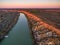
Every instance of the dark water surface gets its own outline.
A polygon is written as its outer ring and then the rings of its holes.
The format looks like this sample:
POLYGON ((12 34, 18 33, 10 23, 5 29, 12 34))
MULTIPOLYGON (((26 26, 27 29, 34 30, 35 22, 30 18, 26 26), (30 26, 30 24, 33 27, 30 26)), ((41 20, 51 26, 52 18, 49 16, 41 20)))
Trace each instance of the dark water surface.
POLYGON ((8 34, 8 37, 3 40, 0 44, 1 45, 32 45, 32 40, 31 36, 30 31, 27 20, 24 14, 20 13, 20 15, 17 23, 16 24, 8 34))

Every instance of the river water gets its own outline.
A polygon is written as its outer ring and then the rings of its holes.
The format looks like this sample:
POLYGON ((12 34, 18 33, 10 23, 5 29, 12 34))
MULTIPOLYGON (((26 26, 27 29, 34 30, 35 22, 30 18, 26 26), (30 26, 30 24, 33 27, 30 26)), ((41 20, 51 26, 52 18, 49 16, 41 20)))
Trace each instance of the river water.
POLYGON ((0 41, 0 45, 32 45, 32 40, 30 32, 31 32, 29 28, 27 20, 24 14, 22 13, 21 12, 17 23, 16 24, 8 34, 8 35, 1 43, 0 41))

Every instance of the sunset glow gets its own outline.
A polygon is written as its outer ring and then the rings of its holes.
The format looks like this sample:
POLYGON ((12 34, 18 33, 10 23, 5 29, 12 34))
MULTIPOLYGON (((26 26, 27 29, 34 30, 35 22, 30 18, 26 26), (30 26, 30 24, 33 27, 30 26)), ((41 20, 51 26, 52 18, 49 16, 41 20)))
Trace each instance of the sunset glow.
POLYGON ((3 0, 1 1, 0 2, 0 8, 60 8, 60 2, 59 4, 60 0, 3 0))

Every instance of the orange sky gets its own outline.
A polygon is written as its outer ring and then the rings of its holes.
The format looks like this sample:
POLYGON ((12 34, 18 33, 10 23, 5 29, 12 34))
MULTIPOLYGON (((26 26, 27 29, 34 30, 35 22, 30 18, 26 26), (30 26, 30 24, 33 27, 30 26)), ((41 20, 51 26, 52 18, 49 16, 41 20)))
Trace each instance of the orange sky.
POLYGON ((58 0, 2 0, 4 1, 0 1, 0 8, 60 8, 60 1, 58 0))

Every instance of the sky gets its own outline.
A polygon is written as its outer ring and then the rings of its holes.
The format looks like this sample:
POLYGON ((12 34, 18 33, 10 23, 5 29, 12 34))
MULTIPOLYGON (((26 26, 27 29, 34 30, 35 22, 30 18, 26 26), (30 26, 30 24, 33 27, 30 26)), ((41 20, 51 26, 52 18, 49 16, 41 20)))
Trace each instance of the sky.
POLYGON ((0 8, 60 8, 60 0, 0 0, 0 8))

